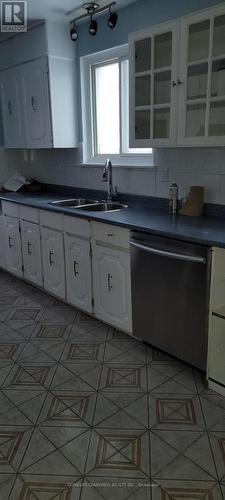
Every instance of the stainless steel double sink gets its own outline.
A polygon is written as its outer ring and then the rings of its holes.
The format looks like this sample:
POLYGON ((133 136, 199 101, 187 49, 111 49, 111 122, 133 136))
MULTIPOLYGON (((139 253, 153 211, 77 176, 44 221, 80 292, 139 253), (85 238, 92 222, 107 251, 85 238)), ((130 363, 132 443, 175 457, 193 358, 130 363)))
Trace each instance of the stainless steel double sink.
POLYGON ((101 212, 101 211, 105 212, 124 209, 128 207, 129 206, 118 202, 111 202, 111 203, 103 201, 99 201, 81 198, 75 198, 73 199, 61 200, 50 202, 51 205, 59 207, 71 208, 94 212, 101 212))

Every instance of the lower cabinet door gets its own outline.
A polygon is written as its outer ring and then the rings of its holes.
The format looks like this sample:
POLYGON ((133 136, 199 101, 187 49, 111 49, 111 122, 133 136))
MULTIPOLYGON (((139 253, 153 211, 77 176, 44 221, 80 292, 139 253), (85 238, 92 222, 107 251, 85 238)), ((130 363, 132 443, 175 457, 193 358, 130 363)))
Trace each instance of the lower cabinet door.
POLYGON ((43 283, 42 270, 42 259, 41 250, 40 229, 39 225, 23 221, 21 223, 22 251, 23 255, 24 271, 24 278, 41 287, 43 283))
POLYGON ((93 279, 94 301, 94 310, 97 317, 110 324, 118 328, 131 333, 132 329, 131 298, 130 263, 130 256, 128 251, 114 249, 95 244, 93 247, 93 279))
POLYGON ((4 242, 3 231, 3 219, 1 215, 0 218, 0 267, 4 269, 6 267, 5 254, 4 242))
POLYGON ((42 228, 42 254, 43 266, 44 288, 48 291, 60 298, 65 299, 65 274, 64 257, 64 253, 63 234, 55 230, 43 227, 42 228))
POLYGON ((65 250, 66 272, 66 293, 68 302, 88 312, 92 313, 92 273, 90 251, 90 242, 71 235, 65 234, 65 250))
POLYGON ((208 377, 214 381, 219 383, 225 386, 225 319, 214 315, 210 319, 210 333, 209 352, 209 356, 208 377))
POLYGON ((19 220, 7 216, 3 216, 4 239, 5 247, 6 267, 8 271, 20 277, 24 277, 23 276, 22 253, 21 248, 20 225, 19 220))

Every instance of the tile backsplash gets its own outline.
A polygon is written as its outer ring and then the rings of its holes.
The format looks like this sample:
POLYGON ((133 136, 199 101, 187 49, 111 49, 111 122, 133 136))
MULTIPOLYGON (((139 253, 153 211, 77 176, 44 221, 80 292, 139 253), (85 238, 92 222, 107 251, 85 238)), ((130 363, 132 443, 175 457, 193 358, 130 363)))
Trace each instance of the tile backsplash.
MULTIPOLYGON (((113 172, 113 180, 119 192, 148 196, 168 197, 168 190, 171 182, 178 182, 180 197, 184 196, 190 185, 205 185, 205 201, 209 203, 216 203, 225 204, 225 148, 220 148, 186 148, 158 149, 154 150, 154 167, 142 168, 114 167, 113 172)), ((29 177, 34 177, 42 182, 87 188, 100 189, 106 189, 105 185, 102 181, 102 167, 97 166, 81 166, 81 152, 77 150, 41 150, 33 151, 30 156, 21 150, 7 150, 0 149, 0 184, 17 170, 29 177)))

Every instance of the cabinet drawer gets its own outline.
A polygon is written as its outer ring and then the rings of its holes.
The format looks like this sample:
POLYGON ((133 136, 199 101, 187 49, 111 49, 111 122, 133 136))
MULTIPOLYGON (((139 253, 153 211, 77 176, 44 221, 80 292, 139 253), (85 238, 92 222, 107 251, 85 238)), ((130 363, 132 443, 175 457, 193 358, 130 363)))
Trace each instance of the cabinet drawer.
POLYGON ((69 234, 81 236, 85 238, 90 238, 90 223, 88 220, 77 218, 70 216, 64 216, 64 231, 69 234))
POLYGON ((2 213, 5 215, 16 218, 19 218, 19 206, 18 204, 5 201, 2 201, 2 213))
POLYGON ((39 211, 38 209, 26 206, 20 206, 20 218, 25 221, 32 222, 38 224, 39 222, 39 211))
POLYGON ((46 210, 41 210, 40 213, 40 224, 43 226, 55 229, 62 230, 63 230, 63 215, 61 214, 57 214, 52 212, 44 211, 46 210))
POLYGON ((123 248, 129 248, 129 238, 130 234, 129 230, 113 225, 102 223, 92 222, 92 236, 94 240, 109 244, 110 245, 117 246, 123 248))

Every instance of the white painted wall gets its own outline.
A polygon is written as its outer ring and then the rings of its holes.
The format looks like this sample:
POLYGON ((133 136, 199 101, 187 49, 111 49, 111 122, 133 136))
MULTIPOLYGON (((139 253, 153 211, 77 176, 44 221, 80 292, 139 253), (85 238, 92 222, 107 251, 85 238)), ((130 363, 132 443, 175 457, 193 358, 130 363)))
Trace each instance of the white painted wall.
MULTIPOLYGON (((114 183, 120 192, 161 197, 167 197, 169 184, 174 181, 178 183, 181 197, 190 186, 196 184, 205 186, 206 192, 205 201, 212 203, 218 203, 225 204, 225 148, 184 148, 180 149, 159 149, 154 151, 154 160, 155 168, 142 169, 114 167, 113 172, 114 183), (168 182, 161 181, 161 172, 163 168, 168 168, 168 182)), ((70 150, 39 150, 34 152, 34 161, 25 163, 22 151, 8 151, 0 150, 0 184, 15 171, 20 170, 23 174, 37 179, 43 182, 86 188, 105 189, 105 185, 102 181, 102 167, 86 166, 78 165, 81 161, 81 152, 70 150)))

